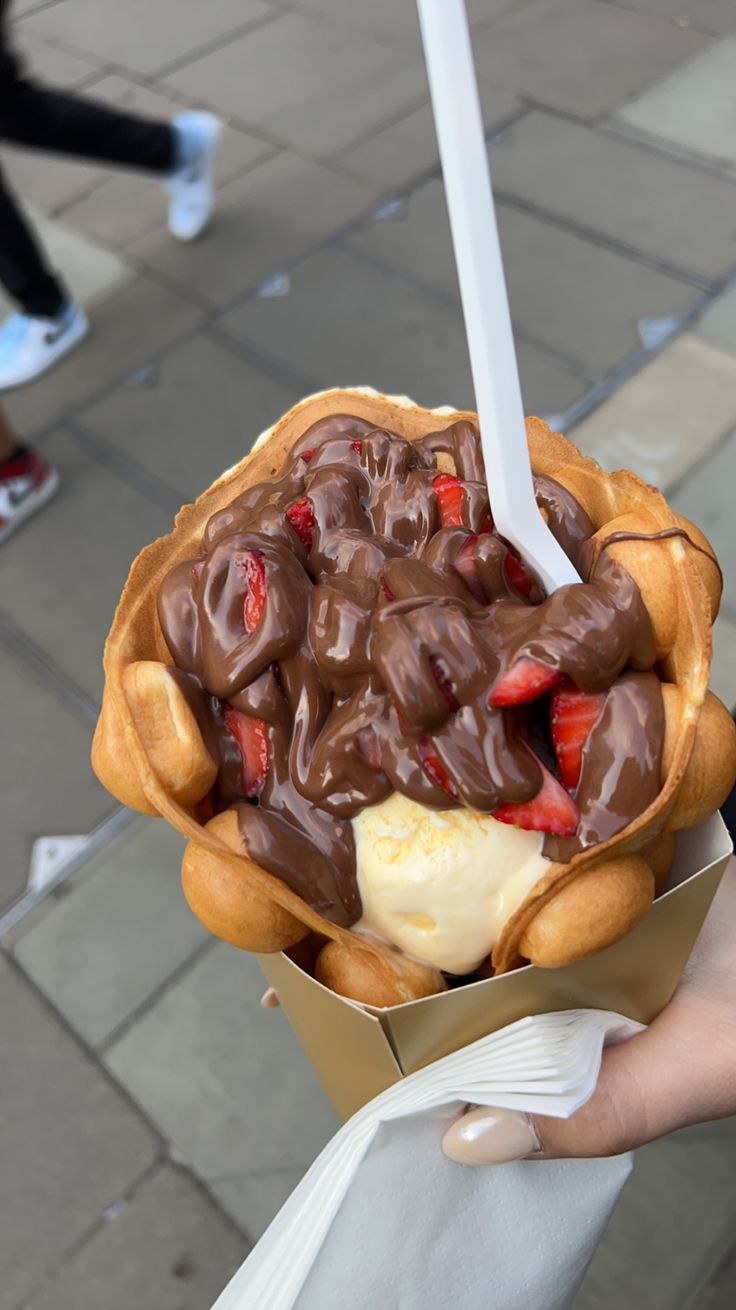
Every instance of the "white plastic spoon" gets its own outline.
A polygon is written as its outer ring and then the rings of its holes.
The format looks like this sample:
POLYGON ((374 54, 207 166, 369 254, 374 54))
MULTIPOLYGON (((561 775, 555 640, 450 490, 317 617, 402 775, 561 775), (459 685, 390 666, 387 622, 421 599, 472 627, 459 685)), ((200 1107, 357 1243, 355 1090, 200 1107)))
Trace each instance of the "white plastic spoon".
POLYGON ((581 579, 543 519, 536 504, 513 337, 485 145, 474 64, 464 0, 417 0, 466 328, 492 515, 497 532, 515 546, 549 593, 564 584, 577 582, 581 579))

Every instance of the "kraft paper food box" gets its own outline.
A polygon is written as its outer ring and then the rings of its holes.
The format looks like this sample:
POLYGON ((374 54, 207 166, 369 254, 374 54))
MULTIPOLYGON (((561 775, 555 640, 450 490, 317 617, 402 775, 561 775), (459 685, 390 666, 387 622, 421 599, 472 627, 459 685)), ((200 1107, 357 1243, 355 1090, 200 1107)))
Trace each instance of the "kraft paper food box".
POLYGON ((646 916, 620 942, 574 965, 552 970, 531 966, 388 1009, 379 1009, 350 1001, 325 988, 287 954, 259 955, 261 966, 338 1113, 346 1120, 361 1106, 407 1074, 521 1018, 538 1013, 577 1008, 606 1008, 647 1024, 664 1008, 673 994, 719 884, 733 846, 719 813, 697 827, 679 834, 675 862, 666 884, 646 916))

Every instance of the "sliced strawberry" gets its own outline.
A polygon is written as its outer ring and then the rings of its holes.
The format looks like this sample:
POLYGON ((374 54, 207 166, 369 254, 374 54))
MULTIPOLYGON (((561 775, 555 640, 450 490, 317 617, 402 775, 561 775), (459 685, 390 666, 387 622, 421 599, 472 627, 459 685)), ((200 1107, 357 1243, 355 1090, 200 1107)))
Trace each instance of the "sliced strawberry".
POLYGON ((507 581, 518 591, 526 597, 530 595, 534 585, 534 579, 521 560, 509 552, 504 559, 504 571, 507 581))
POLYGON ((574 836, 579 823, 580 813, 574 800, 537 758, 542 774, 542 785, 536 795, 528 801, 519 803, 505 803, 491 814, 498 821, 524 829, 551 833, 561 836, 574 836))
POLYGON ((264 786, 269 765, 269 749, 268 726, 265 721, 245 715, 228 704, 223 711, 225 726, 234 738, 240 750, 242 765, 242 787, 244 796, 251 798, 259 796, 264 786))
POLYGON ((486 595, 478 577, 474 553, 477 536, 472 534, 465 539, 454 561, 454 567, 470 592, 482 605, 487 603, 486 595))
POLYGON ((264 559, 260 551, 251 551, 243 556, 242 563, 246 586, 243 611, 244 624, 247 632, 252 633, 260 622, 265 608, 267 596, 264 559))
POLYGON ((428 737, 423 736, 418 739, 417 745, 423 768, 434 784, 443 790, 453 799, 457 799, 457 792, 454 784, 447 773, 431 741, 428 737))
POLYGON ((391 590, 384 576, 380 581, 381 589, 386 599, 390 602, 394 601, 396 598, 395 593, 391 590))
POLYGON ((351 442, 351 447, 357 454, 361 454, 362 450, 362 442, 358 440, 351 442))
POLYGON ((305 463, 309 463, 315 454, 316 448, 309 448, 301 453, 300 457, 305 463))
POLYGON ((580 778, 583 748, 591 731, 601 714, 606 700, 606 693, 587 693, 578 689, 570 679, 565 679, 553 694, 551 702, 551 735, 562 780, 570 790, 574 790, 580 778))
POLYGON ((487 513, 480 530, 482 534, 487 534, 493 532, 493 520, 491 514, 487 513))
POLYGON ((559 672, 538 660, 528 657, 521 657, 514 662, 499 679, 494 686, 489 696, 489 705, 496 707, 513 706, 523 704, 542 695, 551 689, 560 679, 559 672))
POLYGON ((453 475, 441 473, 434 477, 432 485, 437 497, 442 527, 463 526, 464 489, 460 479, 453 475))
POLYGON ((307 551, 311 551, 314 525, 314 517, 312 503, 307 497, 303 497, 291 505, 286 512, 286 516, 290 524, 303 543, 307 551))
POLYGON ((435 680, 445 699, 450 709, 454 712, 460 708, 460 704, 454 692, 452 684, 450 680, 444 671, 439 661, 435 657, 430 657, 430 664, 435 680))

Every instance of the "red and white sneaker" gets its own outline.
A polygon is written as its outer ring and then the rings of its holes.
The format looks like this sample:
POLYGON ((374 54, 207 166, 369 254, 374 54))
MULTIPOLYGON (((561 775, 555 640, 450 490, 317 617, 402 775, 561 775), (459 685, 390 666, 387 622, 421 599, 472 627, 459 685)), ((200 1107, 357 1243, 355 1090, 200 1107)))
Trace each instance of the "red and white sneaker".
POLYGON ((60 483, 59 474, 36 450, 28 447, 0 463, 0 542, 4 541, 22 522, 38 510, 54 495, 60 483))

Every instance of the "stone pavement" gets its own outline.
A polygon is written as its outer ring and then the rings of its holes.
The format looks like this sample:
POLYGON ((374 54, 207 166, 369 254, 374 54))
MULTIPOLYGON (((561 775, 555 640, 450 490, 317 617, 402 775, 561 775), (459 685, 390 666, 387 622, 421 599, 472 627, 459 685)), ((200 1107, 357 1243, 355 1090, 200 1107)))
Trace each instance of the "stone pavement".
MULTIPOLYGON (((225 117, 217 218, 206 238, 188 249, 168 240, 158 183, 4 149, 2 162, 28 204, 57 263, 90 311, 93 331, 83 348, 48 377, 7 401, 22 434, 40 443, 63 474, 60 496, 0 551, 0 662, 4 734, 0 1066, 0 1310, 204 1310, 332 1131, 336 1121, 282 1015, 259 1010, 260 974, 253 960, 207 938, 178 894, 179 839, 162 825, 122 812, 91 777, 86 755, 101 691, 100 649, 132 555, 169 525, 175 508, 246 451, 256 435, 302 394, 328 384, 370 384, 433 404, 473 401, 413 0, 127 0, 19 0, 18 39, 39 76, 143 112, 166 115, 202 103, 225 117), (47 868, 57 861, 58 886, 36 905, 26 891, 33 840, 47 836, 47 868), (82 853, 58 838, 91 833, 82 853)), ((716 628, 715 689, 736 703, 736 523, 732 510, 736 454, 736 6, 726 0, 470 0, 526 408, 553 418, 606 467, 633 465, 709 533, 728 570, 723 609, 716 628)), ((694 1129, 647 1148, 577 1301, 575 1310, 724 1310, 736 1300, 734 1122, 694 1129)))

